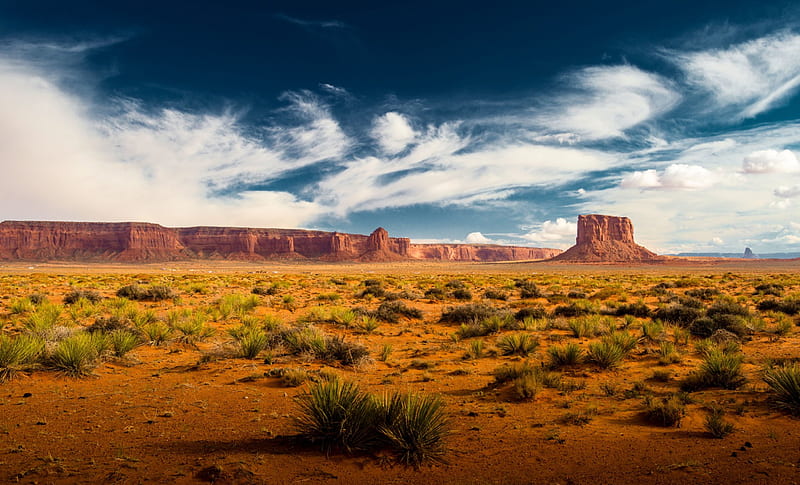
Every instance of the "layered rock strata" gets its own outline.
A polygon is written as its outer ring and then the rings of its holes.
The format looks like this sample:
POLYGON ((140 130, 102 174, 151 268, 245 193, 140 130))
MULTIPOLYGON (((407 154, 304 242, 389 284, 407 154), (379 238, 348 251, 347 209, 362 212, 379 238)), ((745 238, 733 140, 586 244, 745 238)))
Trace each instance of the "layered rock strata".
POLYGON ((632 222, 626 217, 591 214, 591 215, 579 215, 576 241, 575 245, 553 258, 554 261, 594 262, 622 262, 655 261, 664 259, 634 242, 632 222))

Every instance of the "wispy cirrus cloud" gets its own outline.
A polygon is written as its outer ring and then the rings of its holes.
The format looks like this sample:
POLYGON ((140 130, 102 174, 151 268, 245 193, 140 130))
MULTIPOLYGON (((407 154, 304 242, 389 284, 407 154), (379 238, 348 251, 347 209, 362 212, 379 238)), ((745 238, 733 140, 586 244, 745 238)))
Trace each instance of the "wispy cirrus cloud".
POLYGON ((274 15, 275 18, 283 21, 303 27, 313 28, 334 29, 342 29, 350 27, 345 23, 338 20, 313 20, 303 19, 285 14, 279 13, 274 15))

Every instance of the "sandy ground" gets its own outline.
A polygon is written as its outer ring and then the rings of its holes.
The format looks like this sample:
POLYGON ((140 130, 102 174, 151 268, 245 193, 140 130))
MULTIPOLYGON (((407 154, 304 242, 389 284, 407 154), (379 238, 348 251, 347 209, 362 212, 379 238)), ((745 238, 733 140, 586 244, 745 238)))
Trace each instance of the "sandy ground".
MULTIPOLYGON (((657 365, 653 344, 641 343, 618 370, 600 370, 588 364, 564 371, 564 379, 586 387, 572 390, 543 389, 532 402, 514 399, 507 388, 492 388, 492 370, 504 363, 520 362, 520 357, 493 356, 463 360, 466 344, 449 338, 456 326, 437 322, 443 308, 464 302, 420 299, 408 303, 424 312, 423 319, 382 324, 373 335, 322 325, 327 332, 344 334, 367 345, 375 356, 383 344, 393 345, 392 357, 353 368, 280 354, 272 364, 238 358, 202 359, 225 343, 227 322, 217 322, 217 335, 195 347, 175 343, 139 347, 124 358, 104 361, 89 378, 73 379, 49 370, 37 370, 0 384, 0 482, 43 483, 342 483, 520 484, 529 483, 665 483, 800 484, 800 421, 772 409, 759 374, 765 359, 800 357, 800 328, 795 326, 790 335, 776 340, 767 327, 744 344, 748 384, 736 391, 711 389, 695 393, 680 428, 663 428, 644 421, 642 397, 625 397, 622 392, 641 382, 658 397, 678 390, 680 380, 696 368, 701 357, 688 346, 682 350, 683 360, 667 367, 673 374, 665 383, 650 379, 657 365), (268 371, 285 367, 331 370, 373 392, 409 390, 443 395, 451 422, 446 464, 409 468, 394 464, 388 455, 326 455, 298 439, 293 419, 298 410, 294 398, 307 387, 286 387, 268 371), (722 404, 737 431, 724 439, 712 439, 703 426, 707 405, 722 404), (590 414, 586 424, 571 424, 569 415, 590 414), (611 397, 603 390, 611 386, 620 391, 611 397), (413 364, 424 360, 427 370, 413 364)), ((210 290, 205 294, 182 294, 180 307, 210 305, 224 292, 248 293, 253 286, 280 279, 291 282, 286 292, 298 300, 293 312, 274 301, 258 307, 255 314, 276 314, 289 324, 304 315, 321 293, 340 291, 339 306, 376 305, 380 302, 353 297, 362 278, 380 277, 392 288, 432 285, 461 277, 478 297, 482 289, 530 276, 546 292, 579 288, 589 293, 617 284, 635 300, 636 286, 687 276, 705 279, 733 295, 751 295, 754 283, 782 279, 788 294, 800 292, 799 261, 695 261, 633 267, 612 265, 561 265, 541 263, 468 264, 296 264, 182 263, 151 265, 4 264, 0 268, 0 292, 7 333, 19 327, 6 308, 11 300, 38 290, 56 302, 72 286, 97 287, 105 297, 132 280, 167 281, 176 286, 205 282, 210 290), (331 285, 332 278, 345 278, 346 286, 331 285)), ((585 347, 591 339, 575 339, 565 329, 536 332, 542 345, 531 361, 542 362, 549 345, 572 340, 585 347)), ((171 303, 139 304, 162 314, 173 307, 171 303)), ((517 296, 498 305, 522 305, 517 296)), ((484 337, 488 349, 498 337, 484 337)), ((656 297, 646 297, 650 307, 658 304, 656 297)))

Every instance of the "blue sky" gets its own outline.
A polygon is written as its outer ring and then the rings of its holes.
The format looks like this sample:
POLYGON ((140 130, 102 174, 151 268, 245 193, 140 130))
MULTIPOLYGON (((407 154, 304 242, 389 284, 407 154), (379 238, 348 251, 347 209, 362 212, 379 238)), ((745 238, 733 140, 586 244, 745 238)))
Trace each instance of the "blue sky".
POLYGON ((797 251, 800 247, 800 11, 794 2, 450 2, 84 2, 0 1, 0 219, 148 221, 171 226, 214 225, 309 228, 368 233, 378 226, 418 241, 489 242, 565 248, 574 242, 578 213, 603 213, 631 217, 638 241, 661 254, 688 251, 797 251))

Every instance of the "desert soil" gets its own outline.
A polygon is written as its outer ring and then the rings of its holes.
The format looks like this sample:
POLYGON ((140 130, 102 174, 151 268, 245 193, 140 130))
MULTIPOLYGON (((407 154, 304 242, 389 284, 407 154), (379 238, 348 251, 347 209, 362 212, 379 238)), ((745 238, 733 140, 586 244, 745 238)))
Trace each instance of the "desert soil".
MULTIPOLYGON (((398 323, 383 322, 371 333, 330 323, 315 323, 321 330, 368 346, 371 359, 349 367, 275 349, 273 361, 233 357, 228 330, 240 323, 241 316, 208 318, 216 334, 192 345, 176 341, 138 347, 122 358, 104 358, 88 377, 74 378, 46 368, 32 369, 0 384, 0 483, 315 483, 336 484, 399 483, 512 484, 537 483, 665 483, 800 484, 800 420, 772 408, 761 374, 767 361, 800 359, 800 317, 794 315, 788 335, 777 335, 775 315, 756 310, 755 285, 781 283, 787 296, 800 296, 800 261, 700 261, 641 266, 528 264, 289 264, 188 263, 149 265, 7 264, 0 266, 0 331, 14 336, 23 330, 26 314, 11 312, 12 302, 38 292, 59 305, 71 288, 95 289, 105 298, 91 315, 74 318, 76 326, 86 326, 111 313, 116 289, 135 282, 169 285, 180 294, 176 300, 134 303, 138 311, 152 310, 160 318, 180 309, 210 312, 226 294, 250 295, 252 288, 276 286, 276 294, 262 297, 250 316, 276 315, 287 326, 306 319, 313 307, 378 307, 382 298, 357 296, 365 279, 379 279, 387 292, 407 292, 403 302, 424 312, 420 319, 402 317, 398 323), (426 290, 455 280, 463 281, 477 303, 488 288, 508 293, 508 300, 486 300, 492 306, 516 309, 538 305, 549 311, 583 297, 601 310, 641 300, 654 310, 670 296, 698 288, 715 288, 745 305, 764 322, 742 342, 748 383, 735 391, 714 388, 693 392, 680 427, 660 427, 645 420, 643 398, 647 393, 659 398, 679 391, 681 381, 698 367, 702 357, 693 344, 677 345, 681 362, 663 365, 657 361, 658 341, 641 341, 620 367, 607 371, 588 363, 561 369, 566 387, 541 389, 534 399, 519 400, 508 386, 493 387, 493 369, 527 360, 493 352, 497 339, 511 332, 459 340, 452 337, 459 325, 438 322, 444 309, 470 303, 447 294, 441 301, 422 296, 426 290), (287 388, 275 371, 288 368, 332 372, 378 394, 396 390, 440 394, 445 400, 451 427, 444 464, 423 465, 419 470, 395 464, 388 453, 327 455, 300 439, 293 418, 299 413, 295 399, 310 383, 287 388), (711 405, 723 406, 736 431, 723 439, 712 438, 703 425, 711 405), (522 300, 514 283, 527 278, 541 290, 542 297, 522 300), (480 358, 463 358, 472 340, 483 339, 486 354, 480 358), (378 357, 387 343, 393 349, 385 361, 378 357), (653 380, 655 371, 669 371, 666 380, 653 380), (665 292, 653 288, 664 281, 672 285, 665 292)), ((537 365, 548 362, 548 346, 573 342, 584 348, 601 337, 574 337, 566 327, 568 319, 552 319, 550 328, 528 331, 539 339, 540 348, 526 359, 537 365)), ((629 328, 636 336, 647 319, 637 319, 629 328)), ((672 341, 671 328, 661 338, 672 341)), ((623 317, 606 317, 620 325, 623 317)), ((66 306, 62 319, 72 319, 66 306)))

